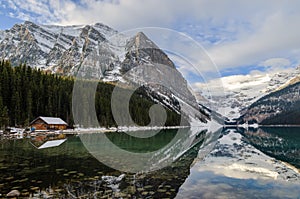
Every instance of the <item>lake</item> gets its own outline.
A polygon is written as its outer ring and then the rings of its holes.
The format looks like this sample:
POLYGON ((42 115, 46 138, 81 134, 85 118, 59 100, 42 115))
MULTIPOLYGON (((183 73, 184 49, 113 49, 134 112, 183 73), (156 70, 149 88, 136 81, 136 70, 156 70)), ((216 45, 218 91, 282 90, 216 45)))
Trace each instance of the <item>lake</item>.
POLYGON ((62 136, 58 138, 52 138, 48 136, 39 136, 20 139, 1 139, 0 144, 0 193, 2 197, 12 190, 19 190, 22 197, 57 198, 165 198, 300 198, 299 155, 300 128, 268 128, 243 130, 245 129, 224 129, 213 133, 205 129, 193 129, 187 128, 156 131, 115 132, 103 133, 90 133, 74 136, 62 136), (45 142, 51 140, 63 140, 58 147, 46 147, 45 142))

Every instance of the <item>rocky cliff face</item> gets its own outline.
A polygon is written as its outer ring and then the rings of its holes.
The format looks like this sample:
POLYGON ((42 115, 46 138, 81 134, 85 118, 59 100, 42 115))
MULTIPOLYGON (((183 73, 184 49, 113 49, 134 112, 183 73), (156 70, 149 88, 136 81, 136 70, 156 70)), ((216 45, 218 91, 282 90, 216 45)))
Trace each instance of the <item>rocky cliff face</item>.
POLYGON ((109 27, 99 23, 93 25, 79 26, 52 26, 38 25, 31 22, 25 22, 22 24, 17 24, 10 29, 2 32, 0 39, 0 58, 5 59, 9 59, 13 64, 26 63, 31 66, 66 74, 73 74, 83 61, 95 48, 104 47, 107 54, 113 55, 113 49, 114 45, 108 41, 111 36, 118 32, 109 27))
POLYGON ((9 59, 13 64, 26 63, 31 66, 40 68, 55 73, 60 73, 66 75, 77 75, 81 73, 86 77, 100 79, 104 81, 125 81, 145 88, 152 99, 177 112, 180 112, 187 117, 193 118, 205 122, 209 121, 209 116, 200 108, 190 90, 186 81, 183 77, 176 69, 175 65, 161 49, 142 32, 130 37, 120 34, 115 30, 105 25, 98 23, 93 25, 75 26, 60 26, 38 25, 31 22, 25 22, 22 24, 17 24, 10 29, 0 32, 0 59, 9 59))
POLYGON ((168 56, 161 50, 160 50, 158 46, 147 37, 143 32, 138 32, 137 35, 129 40, 126 45, 126 49, 127 53, 125 59, 122 64, 122 68, 125 72, 137 66, 142 64, 157 63, 165 65, 175 69, 174 63, 170 60, 168 56))
POLYGON ((176 110, 182 113, 188 117, 196 118, 205 123, 209 117, 205 112, 198 104, 195 97, 191 92, 186 81, 181 74, 176 69, 175 65, 163 51, 143 33, 140 32, 126 43, 126 52, 125 58, 121 64, 121 71, 126 74, 126 80, 137 83, 140 85, 144 85, 153 98, 162 102, 166 106, 176 110))

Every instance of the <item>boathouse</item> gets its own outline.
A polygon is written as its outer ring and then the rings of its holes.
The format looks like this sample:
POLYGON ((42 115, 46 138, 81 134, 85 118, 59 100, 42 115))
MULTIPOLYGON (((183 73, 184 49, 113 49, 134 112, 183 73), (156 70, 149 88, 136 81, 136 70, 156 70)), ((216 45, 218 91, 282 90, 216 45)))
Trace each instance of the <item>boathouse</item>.
POLYGON ((52 117, 43 117, 41 116, 33 120, 30 124, 31 129, 38 130, 65 130, 67 127, 67 123, 60 118, 52 117))

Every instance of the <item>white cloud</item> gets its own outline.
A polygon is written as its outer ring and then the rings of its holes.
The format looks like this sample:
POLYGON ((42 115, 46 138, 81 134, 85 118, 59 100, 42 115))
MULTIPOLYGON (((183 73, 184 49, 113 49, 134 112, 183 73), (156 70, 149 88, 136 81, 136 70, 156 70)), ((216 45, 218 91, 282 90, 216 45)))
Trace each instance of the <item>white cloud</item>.
POLYGON ((282 58, 270 58, 272 59, 268 59, 264 61, 261 63, 259 64, 262 66, 276 68, 283 68, 291 65, 291 63, 288 59, 282 58))
MULTIPOLYGON (((300 63, 299 47, 300 39, 300 13, 298 10, 300 6, 300 1, 265 0, 242 1, 230 0, 225 1, 211 0, 190 0, 186 1, 178 0, 79 0, 75 3, 71 0, 8 0, 5 6, 13 10, 13 16, 19 18, 33 21, 39 23, 52 23, 64 25, 77 24, 89 24, 97 22, 102 22, 119 30, 125 30, 138 27, 153 26, 172 28, 189 34, 204 45, 213 61, 217 64, 220 69, 254 65, 258 65, 269 59, 279 57, 290 60, 291 64, 300 63)), ((193 60, 193 64, 195 63, 207 69, 212 68, 209 64, 198 57, 198 60, 193 60)), ((190 49, 185 48, 181 50, 192 54, 198 54, 190 49)), ((189 70, 186 66, 183 70, 189 70)))
POLYGON ((300 37, 300 29, 298 28, 300 25, 300 15, 298 14, 285 15, 282 13, 278 13, 261 20, 265 22, 254 32, 246 36, 242 35, 234 41, 215 46, 209 49, 209 53, 220 67, 234 67, 243 65, 247 65, 256 64, 266 59, 279 56, 296 56, 292 51, 299 49, 300 37))
POLYGON ((33 21, 37 23, 53 23, 59 20, 60 17, 56 15, 54 11, 53 12, 54 7, 50 4, 51 0, 48 3, 48 0, 7 0, 6 3, 8 4, 3 4, 4 6, 9 7, 12 11, 9 12, 10 17, 12 17, 24 20, 29 20, 33 21))

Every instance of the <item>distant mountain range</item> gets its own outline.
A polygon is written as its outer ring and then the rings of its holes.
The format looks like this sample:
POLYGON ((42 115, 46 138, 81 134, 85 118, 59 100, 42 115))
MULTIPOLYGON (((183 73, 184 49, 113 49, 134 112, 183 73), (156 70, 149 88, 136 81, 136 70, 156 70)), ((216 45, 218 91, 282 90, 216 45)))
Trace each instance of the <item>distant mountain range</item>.
POLYGON ((14 25, 11 29, 0 31, 0 59, 9 59, 14 66, 23 63, 53 73, 65 75, 77 75, 81 72, 89 74, 89 78, 96 78, 105 81, 117 82, 119 80, 143 87, 151 99, 176 112, 182 114, 191 122, 208 122, 211 118, 202 107, 198 105, 196 99, 191 92, 186 81, 181 74, 176 69, 174 64, 162 50, 142 32, 140 32, 131 37, 124 35, 106 25, 99 23, 93 25, 69 26, 40 25, 27 21, 23 23, 14 25), (146 72, 137 69, 141 65, 150 68, 146 72))
POLYGON ((252 74, 246 75, 238 75, 223 77, 221 79, 224 85, 216 85, 215 81, 208 82, 208 87, 212 88, 210 93, 202 93, 200 94, 209 100, 200 100, 204 104, 209 104, 211 109, 215 110, 228 118, 229 123, 235 124, 235 119, 238 119, 239 123, 250 122, 250 123, 257 122, 261 124, 300 124, 300 122, 291 121, 295 119, 288 119, 288 112, 293 111, 292 115, 297 112, 300 112, 296 107, 299 99, 299 93, 290 90, 300 81, 300 67, 298 67, 276 72, 252 74), (283 115, 279 116, 279 108, 283 115), (286 93, 294 93, 287 96, 286 93), (276 116, 277 119, 271 119, 276 116))
POLYGON ((217 113, 223 114, 230 121, 235 118, 240 123, 246 122, 264 124, 300 124, 298 120, 299 95, 300 67, 284 71, 261 74, 238 75, 221 78, 223 85, 216 86, 214 81, 208 82, 211 93, 200 92, 196 99, 188 86, 187 82, 177 70, 171 59, 152 41, 142 31, 133 36, 124 35, 106 25, 99 23, 93 25, 69 26, 39 25, 27 21, 21 24, 16 24, 10 29, 0 32, 0 58, 10 60, 14 66, 23 63, 53 73, 65 75, 77 75, 84 66, 83 72, 91 77, 107 81, 115 82, 119 80, 143 87, 151 99, 176 112, 181 113, 192 122, 196 121, 205 123, 209 121, 212 113, 216 113, 218 119, 223 117, 217 113), (147 66, 148 70, 139 70, 139 66, 147 66))
POLYGON ((261 97, 256 99, 251 105, 242 109, 240 113, 241 115, 237 121, 240 123, 256 123, 262 125, 300 125, 300 66, 295 69, 287 73, 278 73, 273 75, 268 88, 267 86, 265 94, 261 97))
POLYGON ((240 118, 238 119, 238 123, 246 123, 244 122, 253 123, 257 123, 263 125, 300 125, 300 82, 298 82, 290 85, 286 85, 281 89, 271 93, 259 99, 248 107, 242 114, 240 118))

